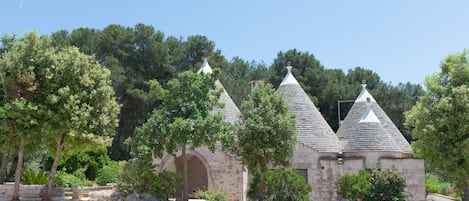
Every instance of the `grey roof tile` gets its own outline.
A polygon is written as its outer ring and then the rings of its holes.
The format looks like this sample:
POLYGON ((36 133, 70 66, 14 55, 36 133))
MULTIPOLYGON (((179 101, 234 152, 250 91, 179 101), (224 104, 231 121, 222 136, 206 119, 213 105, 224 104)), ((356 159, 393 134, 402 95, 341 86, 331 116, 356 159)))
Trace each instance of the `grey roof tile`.
POLYGON ((336 135, 305 92, 298 83, 291 73, 292 72, 288 72, 284 80, 280 85, 278 89, 278 93, 283 95, 286 99, 289 106, 289 111, 296 114, 298 135, 296 140, 320 152, 332 152, 337 153, 341 148, 341 144, 336 135))
POLYGON ((218 101, 224 104, 224 107, 220 109, 221 108, 215 108, 214 107, 213 112, 221 112, 225 121, 232 123, 235 123, 239 121, 240 117, 240 111, 232 99, 218 79, 215 83, 216 88, 223 88, 223 91, 218 101))
MULTIPOLYGON (((235 123, 239 121, 240 117, 240 111, 222 84, 219 80, 216 80, 214 84, 218 88, 222 88, 223 90, 219 98, 219 102, 223 103, 225 107, 221 108, 216 107, 211 111, 214 113, 219 112, 223 115, 223 119, 228 122, 233 123, 235 123)), ((205 58, 203 63, 197 72, 198 74, 202 72, 207 73, 212 73, 213 71, 209 64, 207 59, 205 58)))
POLYGON ((394 151, 405 153, 412 153, 410 145, 391 120, 384 111, 368 92, 365 88, 364 88, 338 129, 337 135, 342 142, 344 147, 344 152, 354 152, 367 150, 394 151), (378 126, 372 126, 375 128, 370 128, 370 125, 366 126, 359 123, 362 116, 367 109, 365 100, 363 96, 370 96, 371 100, 371 108, 380 122, 379 123, 386 132, 384 132, 380 129, 376 128, 378 126), (392 139, 393 143, 386 142, 381 149, 370 148, 376 139, 388 139, 392 139), (363 142, 368 138, 369 143, 363 142), (376 132, 373 136, 370 132, 376 132))

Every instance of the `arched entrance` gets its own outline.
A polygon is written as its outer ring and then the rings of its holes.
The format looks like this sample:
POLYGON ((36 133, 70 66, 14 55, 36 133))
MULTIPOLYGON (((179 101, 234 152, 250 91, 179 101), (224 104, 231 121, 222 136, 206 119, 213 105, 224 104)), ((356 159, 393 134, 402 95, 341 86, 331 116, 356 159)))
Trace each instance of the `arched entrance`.
MULTIPOLYGON (((206 190, 208 187, 208 172, 206 167, 204 163, 200 160, 198 156, 189 153, 185 155, 188 159, 188 189, 190 197, 192 197, 195 191, 200 190, 206 190)), ((163 170, 179 172, 182 176, 183 172, 183 163, 182 159, 173 160, 175 158, 169 158, 163 167, 163 170)))

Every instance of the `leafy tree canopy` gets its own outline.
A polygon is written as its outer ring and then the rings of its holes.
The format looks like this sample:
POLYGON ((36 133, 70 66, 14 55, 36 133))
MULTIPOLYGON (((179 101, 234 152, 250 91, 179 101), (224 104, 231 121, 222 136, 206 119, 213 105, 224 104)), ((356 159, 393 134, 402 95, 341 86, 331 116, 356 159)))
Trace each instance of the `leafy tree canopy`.
POLYGON ((266 187, 264 180, 264 175, 269 164, 276 166, 284 166, 288 164, 288 158, 292 155, 296 145, 296 137, 297 133, 296 124, 296 119, 294 115, 289 113, 287 104, 284 98, 275 91, 271 84, 260 83, 258 87, 254 88, 245 101, 242 102, 241 112, 242 114, 242 122, 237 137, 237 143, 234 148, 243 162, 251 172, 259 173, 259 182, 258 199, 262 201, 264 198, 266 187))
POLYGON ((407 119, 406 124, 412 131, 412 136, 417 140, 412 144, 415 153, 419 156, 424 157, 428 165, 448 176, 458 183, 460 188, 464 191, 464 196, 463 200, 469 200, 469 189, 467 184, 469 177, 469 162, 467 159, 469 156, 469 126, 468 122, 469 112, 469 73, 468 52, 465 51, 459 54, 450 55, 441 62, 441 72, 428 77, 425 81, 427 92, 419 99, 417 103, 406 115, 407 119))

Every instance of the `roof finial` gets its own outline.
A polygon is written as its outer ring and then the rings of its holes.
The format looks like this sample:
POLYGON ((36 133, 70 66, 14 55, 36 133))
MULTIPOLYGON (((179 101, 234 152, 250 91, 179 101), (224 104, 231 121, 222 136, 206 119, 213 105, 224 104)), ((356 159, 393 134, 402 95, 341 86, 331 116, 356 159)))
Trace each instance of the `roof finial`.
POLYGON ((202 53, 202 57, 203 61, 207 61, 209 56, 209 54, 207 50, 203 50, 202 53))
POLYGON ((291 72, 292 66, 291 61, 289 61, 288 60, 287 65, 286 67, 289 73, 291 72))
MULTIPOLYGON (((361 84, 364 90, 365 89, 366 89, 367 84, 366 83, 366 79, 363 79, 362 82, 362 84, 361 84)), ((367 100, 369 98, 368 96, 367 100)))

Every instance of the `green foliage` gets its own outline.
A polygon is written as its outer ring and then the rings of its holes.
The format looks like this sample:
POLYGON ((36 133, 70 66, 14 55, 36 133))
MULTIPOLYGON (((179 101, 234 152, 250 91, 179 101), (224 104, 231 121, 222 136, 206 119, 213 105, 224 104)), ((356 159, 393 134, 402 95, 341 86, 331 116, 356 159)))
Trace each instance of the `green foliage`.
POLYGON ((227 201, 227 199, 224 193, 219 191, 215 191, 208 190, 204 191, 198 191, 195 193, 195 197, 198 199, 203 199, 209 201, 227 201))
MULTIPOLYGON (((103 167, 111 162, 110 158, 107 154, 107 149, 103 146, 96 146, 98 147, 88 148, 73 151, 63 154, 60 159, 58 165, 58 170, 63 170, 68 173, 72 173, 78 171, 83 172, 88 180, 95 180, 98 174, 99 170, 103 168, 103 167)), ((49 158, 49 159, 46 164, 46 168, 51 168, 53 158, 49 158)))
MULTIPOLYGON (((214 114, 210 112, 216 107, 220 108, 224 107, 218 100, 223 89, 214 87, 220 71, 216 69, 212 73, 204 73, 198 74, 188 71, 178 74, 178 78, 168 82, 168 89, 164 90, 161 88, 159 93, 162 97, 162 107, 153 111, 146 122, 136 130, 136 134, 130 142, 134 153, 139 156, 144 155, 153 154, 158 157, 162 157, 164 153, 174 154, 178 149, 182 150, 182 157, 183 159, 186 147, 195 148, 205 145, 212 153, 215 149, 216 142, 221 142, 223 149, 229 148, 234 139, 232 133, 234 126, 230 123, 224 121, 221 112, 214 114)), ((184 177, 187 184, 187 177, 184 177)))
POLYGON ((117 189, 122 192, 129 194, 135 192, 140 193, 145 192, 164 199, 165 201, 170 197, 176 197, 176 190, 182 185, 181 180, 181 175, 171 172, 162 172, 158 174, 154 174, 154 167, 149 156, 144 158, 133 159, 126 162, 122 162, 118 174, 118 178, 117 189))
MULTIPOLYGON (((288 164, 287 160, 293 153, 296 143, 296 117, 288 112, 288 105, 283 97, 279 96, 271 84, 260 83, 258 87, 252 90, 252 91, 245 101, 242 102, 241 110, 242 116, 242 122, 239 130, 237 134, 237 143, 233 148, 242 161, 251 172, 260 172, 261 182, 263 179, 263 174, 269 164, 276 166, 281 165, 283 166, 288 164)), ((262 197, 264 190, 264 184, 260 182, 260 191, 259 197, 262 197)))
MULTIPOLYGON (((282 169, 267 170, 265 173, 265 185, 264 200, 269 201, 311 201, 309 194, 312 190, 311 186, 305 182, 304 178, 302 177, 296 172, 292 170, 287 170, 282 168, 282 169)), ((254 200, 258 198, 259 190, 259 172, 253 175, 252 180, 249 185, 249 188, 247 192, 248 197, 254 200)))
POLYGON ((404 189, 405 185, 405 179, 396 172, 392 170, 381 170, 373 169, 371 173, 370 179, 371 187, 369 196, 372 201, 388 200, 399 201, 404 201, 405 199, 404 189))
POLYGON ((33 170, 29 169, 27 170, 22 172, 21 177, 21 183, 25 185, 40 184, 45 184, 47 183, 48 175, 42 170, 35 172, 33 170))
POLYGON ((224 121, 220 113, 214 114, 210 113, 213 107, 224 107, 217 101, 222 89, 216 88, 214 84, 220 71, 215 70, 213 74, 197 74, 187 71, 178 75, 178 79, 171 80, 168 84, 168 90, 160 93, 163 100, 163 107, 152 112, 149 117, 146 123, 137 128, 136 136, 132 139, 133 143, 133 150, 137 153, 141 154, 150 150, 157 156, 161 157, 164 152, 173 153, 182 146, 189 145, 194 148, 206 145, 213 152, 215 148, 215 142, 220 141, 228 147, 233 138, 231 134, 232 125, 224 121))
POLYGON ((425 81, 427 92, 422 96, 414 107, 406 113, 406 126, 412 130, 412 135, 416 140, 412 145, 416 155, 424 158, 426 163, 434 170, 446 176, 455 182, 461 190, 465 192, 465 200, 469 199, 469 191, 467 183, 469 178, 469 144, 469 126, 468 122, 469 112, 469 73, 468 52, 464 51, 463 53, 451 55, 444 59, 441 64, 441 72, 428 77, 425 81), (466 185, 466 189, 462 188, 466 185))
POLYGON ((359 171, 359 174, 346 174, 340 177, 338 182, 339 184, 339 188, 338 193, 344 198, 354 200, 361 200, 365 199, 370 191, 371 187, 371 185, 369 181, 370 179, 370 174, 365 170, 363 169, 359 171))
POLYGON ((344 175, 339 178, 339 189, 338 193, 344 198, 353 200, 372 201, 390 200, 397 201, 404 201, 405 199, 404 189, 405 185, 405 179, 396 172, 392 170, 384 170, 372 169, 371 173, 365 170, 360 170, 359 174, 348 174, 344 175))
MULTIPOLYGON (((19 158, 18 171, 21 173, 23 148, 26 143, 44 140, 50 146, 58 148, 54 159, 58 160, 63 147, 68 142, 71 147, 85 143, 90 144, 104 144, 109 143, 118 121, 117 117, 120 109, 119 105, 116 101, 109 77, 111 72, 99 64, 93 57, 83 54, 75 47, 67 47, 59 49, 53 47, 50 39, 46 36, 39 38, 36 32, 27 34, 5 53, 0 61, 1 81, 8 101, 0 107, 0 121, 5 122, 10 122, 12 137, 16 137, 20 144, 18 151, 19 158)), ((49 199, 52 182, 57 167, 53 165, 49 176, 51 180, 44 193, 45 199, 49 199)), ((20 175, 16 175, 15 181, 19 182, 20 175)), ((19 187, 15 185, 15 198, 19 187)))
POLYGON ((67 173, 63 171, 57 171, 57 172, 55 176, 54 184, 55 186, 64 187, 75 187, 92 186, 94 183, 86 179, 83 173, 79 171, 77 171, 72 174, 67 173))
POLYGON ((440 182, 436 175, 430 173, 426 173, 425 177, 427 193, 439 193, 440 191, 440 182))
POLYGON ((117 173, 119 170, 119 166, 118 162, 111 161, 108 165, 101 167, 103 168, 99 170, 98 175, 96 178, 96 183, 103 186, 107 184, 108 183, 113 183, 117 182, 117 173))
POLYGON ((255 88, 242 104, 242 121, 238 134, 238 141, 235 147, 237 153, 241 158, 244 164, 246 164, 249 170, 255 170, 260 171, 266 169, 268 164, 271 163, 274 165, 286 165, 285 162, 292 154, 296 145, 296 117, 288 112, 288 106, 284 98, 278 95, 271 84, 260 83, 259 87, 255 88))

